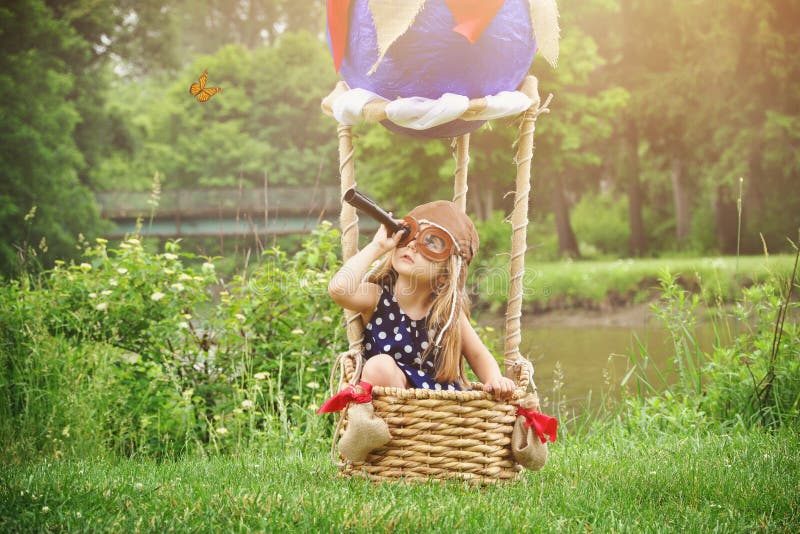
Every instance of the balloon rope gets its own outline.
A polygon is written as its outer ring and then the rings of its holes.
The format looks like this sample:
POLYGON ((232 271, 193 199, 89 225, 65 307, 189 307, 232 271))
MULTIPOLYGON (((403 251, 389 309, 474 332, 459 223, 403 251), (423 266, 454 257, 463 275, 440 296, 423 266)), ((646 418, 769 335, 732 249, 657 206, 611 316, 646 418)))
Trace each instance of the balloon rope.
POLYGON ((514 207, 511 218, 512 228, 512 240, 510 264, 510 278, 506 320, 506 334, 504 350, 504 364, 507 376, 520 380, 520 376, 513 377, 513 370, 518 368, 518 362, 523 359, 518 349, 521 341, 520 319, 522 315, 523 281, 525 267, 524 256, 527 249, 526 238, 528 219, 529 197, 531 190, 531 167, 533 155, 535 124, 538 115, 546 111, 549 98, 543 107, 539 109, 538 86, 535 77, 529 76, 523 84, 520 90, 529 95, 533 100, 531 107, 523 114, 517 146, 517 152, 514 160, 517 166, 514 207))
POLYGON ((455 171, 454 194, 453 202, 457 205, 462 212, 466 212, 466 206, 468 186, 467 178, 468 176, 468 168, 470 160, 469 152, 470 134, 468 133, 456 138, 454 142, 455 146, 454 156, 456 163, 455 171))
MULTIPOLYGON (((355 178, 355 163, 354 156, 355 152, 352 140, 352 130, 350 126, 339 125, 338 130, 339 143, 340 177, 341 195, 343 196, 345 192, 356 185, 355 178)), ((342 201, 340 217, 341 241, 343 262, 345 262, 357 253, 358 237, 358 216, 355 208, 348 203, 342 201)), ((363 333, 363 327, 360 314, 345 309, 349 346, 351 350, 360 347, 363 333)))

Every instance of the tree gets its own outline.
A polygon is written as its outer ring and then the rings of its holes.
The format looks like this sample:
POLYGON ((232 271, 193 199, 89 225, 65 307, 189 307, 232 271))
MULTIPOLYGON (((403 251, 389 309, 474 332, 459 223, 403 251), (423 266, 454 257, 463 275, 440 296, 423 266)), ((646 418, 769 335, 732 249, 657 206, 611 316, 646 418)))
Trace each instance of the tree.
POLYGON ((234 186, 243 180, 257 187, 263 186, 265 175, 271 184, 313 184, 318 180, 332 180, 337 170, 335 124, 321 114, 319 102, 334 87, 336 78, 326 49, 319 40, 307 33, 284 33, 275 45, 247 49, 240 45, 228 45, 209 56, 200 56, 178 76, 160 86, 161 78, 137 87, 119 83, 108 107, 124 117, 128 128, 114 156, 106 160, 93 175, 93 182, 104 189, 148 189, 155 172, 163 176, 165 188, 185 188, 234 186), (205 69, 209 71, 208 85, 223 87, 223 91, 204 104, 189 96, 187 89, 205 69))
POLYGON ((608 16, 609 4, 600 0, 591 2, 562 2, 560 6, 564 31, 558 70, 537 70, 538 59, 534 61, 534 71, 540 74, 540 94, 546 95, 551 92, 556 95, 552 105, 553 115, 544 117, 537 126, 537 142, 534 174, 539 192, 549 196, 557 231, 560 254, 571 257, 579 257, 578 239, 571 226, 569 211, 572 200, 588 188, 597 186, 602 168, 609 165, 608 141, 614 131, 617 115, 627 102, 629 95, 625 89, 615 84, 604 84, 599 75, 606 61, 600 52, 597 42, 584 21, 598 21, 608 16))
POLYGON ((78 78, 68 63, 73 57, 90 54, 89 46, 65 20, 56 18, 42 0, 22 0, 0 9, 0 93, 4 95, 0 116, 3 127, 0 132, 0 231, 4 237, 0 245, 0 273, 10 274, 17 265, 16 255, 26 244, 33 245, 45 259, 71 256, 79 232, 91 233, 99 227, 98 211, 90 191, 78 181, 78 173, 85 161, 73 136, 81 118, 74 97, 78 78))

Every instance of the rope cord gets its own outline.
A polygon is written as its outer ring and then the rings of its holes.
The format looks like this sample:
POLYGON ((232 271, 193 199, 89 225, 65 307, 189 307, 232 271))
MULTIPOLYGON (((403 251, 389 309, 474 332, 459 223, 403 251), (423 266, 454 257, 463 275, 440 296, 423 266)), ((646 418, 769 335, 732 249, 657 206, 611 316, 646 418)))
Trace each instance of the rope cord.
MULTIPOLYGON (((353 144, 352 127, 345 125, 339 125, 337 131, 339 140, 340 178, 341 195, 343 197, 347 190, 356 186, 355 177, 355 150, 353 144)), ((348 203, 341 201, 340 220, 342 255, 344 263, 358 252, 358 215, 356 209, 348 203)), ((349 343, 349 349, 354 350, 360 347, 363 337, 363 325, 360 314, 345 309, 347 334, 349 343)))
POLYGON ((453 155, 456 163, 455 167, 454 196, 453 201, 462 212, 466 212, 466 206, 468 186, 468 168, 470 160, 469 150, 470 134, 468 133, 455 139, 453 145, 455 149, 453 155))
MULTIPOLYGON (((524 382, 529 382, 524 377, 526 373, 516 371, 521 362, 528 362, 520 355, 519 346, 521 339, 520 320, 522 316, 523 285, 525 256, 527 249, 527 234, 529 197, 531 193, 531 166, 533 158, 535 123, 540 114, 548 111, 549 98, 540 109, 539 104, 537 83, 535 78, 528 77, 520 90, 530 95, 534 102, 522 117, 519 136, 516 142, 517 150, 514 161, 517 166, 514 205, 511 216, 512 236, 509 289, 506 319, 506 333, 504 351, 504 364, 507 376, 514 378, 520 385, 524 382)), ((532 370, 527 378, 532 377, 532 370)))

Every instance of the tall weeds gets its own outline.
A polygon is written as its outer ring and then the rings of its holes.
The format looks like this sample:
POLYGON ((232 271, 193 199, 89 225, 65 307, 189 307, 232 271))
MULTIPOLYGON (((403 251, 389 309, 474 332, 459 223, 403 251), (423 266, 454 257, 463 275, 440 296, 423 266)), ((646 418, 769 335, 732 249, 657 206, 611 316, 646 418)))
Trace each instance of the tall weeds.
POLYGON ((277 248, 266 251, 259 266, 248 275, 223 284, 217 276, 213 261, 182 252, 176 243, 168 243, 162 253, 147 253, 138 236, 129 237, 112 250, 103 239, 84 249, 81 263, 59 264, 40 274, 25 274, 0 287, 0 433, 2 456, 19 460, 32 455, 109 454, 156 456, 237 451, 267 442, 311 444, 326 440, 328 419, 313 417, 315 405, 320 403, 329 366, 343 340, 337 307, 326 295, 330 269, 336 268, 338 232, 323 224, 292 259, 277 248))

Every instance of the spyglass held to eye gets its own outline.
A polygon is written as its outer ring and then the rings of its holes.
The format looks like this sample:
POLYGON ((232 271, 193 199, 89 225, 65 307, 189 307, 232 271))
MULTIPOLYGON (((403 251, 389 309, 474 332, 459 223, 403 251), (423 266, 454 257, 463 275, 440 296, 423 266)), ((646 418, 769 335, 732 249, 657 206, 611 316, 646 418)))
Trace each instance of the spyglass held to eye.
POLYGON ((368 215, 381 224, 383 224, 392 235, 399 231, 403 232, 403 236, 398 243, 398 247, 406 246, 412 241, 416 241, 417 249, 423 256, 432 261, 443 261, 455 252, 459 252, 459 248, 451 234, 443 227, 425 219, 417 220, 413 217, 407 216, 400 220, 393 219, 389 213, 378 205, 371 199, 353 187, 345 192, 343 200, 368 215), (420 225, 426 225, 425 228, 420 229, 420 225))

